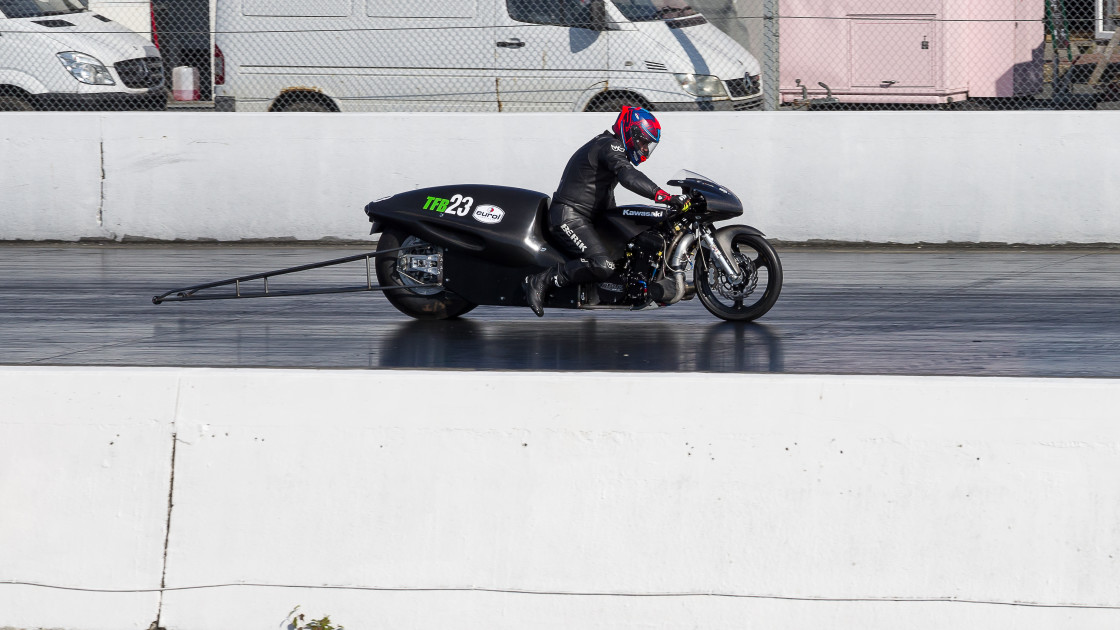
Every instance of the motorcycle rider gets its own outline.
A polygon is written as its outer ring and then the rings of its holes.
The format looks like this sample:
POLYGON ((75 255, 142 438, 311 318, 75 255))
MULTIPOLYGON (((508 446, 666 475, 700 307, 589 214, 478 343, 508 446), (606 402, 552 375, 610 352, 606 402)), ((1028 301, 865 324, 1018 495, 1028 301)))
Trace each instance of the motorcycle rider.
POLYGON ((528 304, 538 317, 543 317, 543 305, 551 288, 607 279, 615 272, 615 266, 592 223, 599 214, 615 205, 614 188, 620 183, 628 190, 659 203, 669 204, 671 211, 679 211, 688 197, 671 195, 635 168, 648 159, 661 138, 660 124, 650 112, 642 108, 623 106, 611 130, 601 133, 576 150, 566 165, 558 188, 552 198, 548 213, 549 229, 554 241, 569 258, 566 262, 526 277, 523 286, 528 304))

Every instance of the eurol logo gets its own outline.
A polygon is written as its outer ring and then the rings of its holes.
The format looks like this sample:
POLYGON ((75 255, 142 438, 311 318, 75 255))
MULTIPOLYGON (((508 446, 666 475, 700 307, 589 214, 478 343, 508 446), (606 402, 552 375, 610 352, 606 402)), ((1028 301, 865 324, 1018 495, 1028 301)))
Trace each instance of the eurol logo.
POLYGON ((483 204, 476 206, 472 214, 473 218, 478 221, 485 224, 497 224, 503 220, 505 214, 504 210, 496 206, 483 204))

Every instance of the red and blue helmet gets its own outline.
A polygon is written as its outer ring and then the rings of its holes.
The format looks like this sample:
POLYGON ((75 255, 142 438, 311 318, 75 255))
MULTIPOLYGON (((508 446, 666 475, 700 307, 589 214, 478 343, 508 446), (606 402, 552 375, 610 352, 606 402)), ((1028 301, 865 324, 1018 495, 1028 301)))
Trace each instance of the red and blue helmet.
POLYGON ((643 108, 628 106, 622 106, 620 113, 612 129, 613 134, 623 142, 626 154, 631 163, 636 166, 645 161, 651 154, 660 140, 661 132, 660 124, 650 112, 643 108))

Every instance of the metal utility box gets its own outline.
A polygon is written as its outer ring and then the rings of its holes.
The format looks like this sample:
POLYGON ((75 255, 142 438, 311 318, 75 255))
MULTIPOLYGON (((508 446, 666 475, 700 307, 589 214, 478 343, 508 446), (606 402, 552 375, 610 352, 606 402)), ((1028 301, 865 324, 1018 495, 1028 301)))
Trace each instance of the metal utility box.
POLYGON ((826 93, 817 83, 826 83, 840 103, 940 104, 969 98, 1004 97, 1036 93, 1040 87, 1044 39, 1044 4, 1040 0, 814 0, 782 0, 780 29, 781 99, 785 103, 826 93))

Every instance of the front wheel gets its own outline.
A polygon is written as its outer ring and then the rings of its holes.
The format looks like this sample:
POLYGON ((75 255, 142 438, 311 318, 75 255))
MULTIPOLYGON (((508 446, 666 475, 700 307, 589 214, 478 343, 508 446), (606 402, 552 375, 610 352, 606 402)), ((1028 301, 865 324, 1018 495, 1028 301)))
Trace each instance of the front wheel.
POLYGON ((34 111, 34 107, 29 100, 21 96, 13 94, 0 94, 0 111, 34 111))
POLYGON ((768 312, 778 299, 783 279, 781 264, 776 252, 764 237, 745 227, 730 227, 733 232, 730 239, 732 264, 737 264, 742 273, 742 278, 737 282, 733 282, 712 258, 711 253, 702 249, 698 256, 694 270, 694 281, 700 301, 714 315, 724 320, 745 322, 755 320, 768 312))
POLYGON ((412 287, 385 290, 384 294, 391 304, 401 312, 419 320, 436 320, 456 318, 472 310, 476 305, 441 287, 423 286, 439 283, 442 272, 443 249, 392 227, 382 232, 378 243, 376 261, 376 270, 379 283, 383 286, 412 287))

